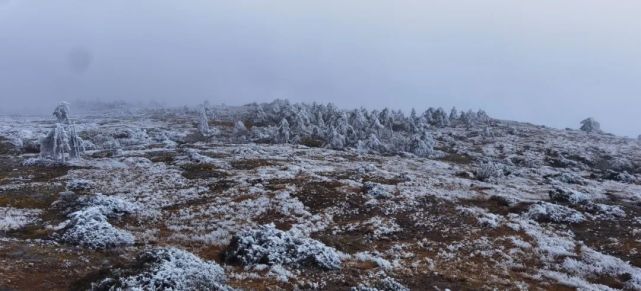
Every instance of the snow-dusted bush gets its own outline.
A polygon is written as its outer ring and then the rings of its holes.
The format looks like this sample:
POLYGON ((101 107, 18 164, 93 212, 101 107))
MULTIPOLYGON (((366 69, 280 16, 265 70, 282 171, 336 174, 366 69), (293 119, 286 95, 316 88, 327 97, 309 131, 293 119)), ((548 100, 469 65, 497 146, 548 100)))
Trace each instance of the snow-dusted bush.
POLYGON ((236 136, 242 136, 247 134, 248 132, 248 130, 245 125, 242 121, 239 120, 234 123, 233 134, 236 136))
POLYGON ((552 178, 557 181, 569 184, 585 185, 586 183, 584 179, 576 174, 572 173, 562 173, 557 175, 548 177, 548 178, 552 178))
POLYGON ((277 135, 275 138, 275 142, 280 143, 289 143, 290 137, 290 130, 289 123, 287 119, 283 118, 278 126, 277 135))
POLYGON ((193 254, 186 251, 175 248, 163 248, 145 252, 137 258, 138 263, 142 265, 140 273, 133 275, 116 279, 109 278, 97 283, 93 284, 92 289, 127 290, 234 290, 225 284, 226 277, 222 268, 217 263, 205 261, 193 254))
POLYGON ((594 119, 590 117, 582 121, 581 120, 581 125, 580 129, 583 131, 590 133, 597 133, 601 132, 600 125, 601 124, 594 119))
POLYGON ((208 118, 205 105, 204 104, 201 108, 198 121, 198 129, 202 136, 208 136, 210 133, 209 123, 209 118, 208 118))
POLYGON ((579 223, 585 220, 585 216, 579 212, 573 209, 560 205, 544 202, 539 202, 530 206, 528 210, 525 214, 525 216, 536 221, 562 223, 579 223))
POLYGON ((96 196, 83 199, 80 203, 88 206, 80 210, 74 212, 69 215, 69 219, 64 224, 64 231, 60 239, 68 243, 76 244, 95 249, 103 249, 126 245, 132 245, 135 239, 133 235, 125 230, 121 230, 115 227, 108 222, 108 218, 139 211, 140 207, 138 205, 130 203, 121 199, 98 194, 96 196))
POLYGON ((488 181, 494 178, 497 178, 502 176, 503 175, 503 171, 500 166, 492 162, 485 162, 480 165, 474 171, 475 176, 478 180, 483 181, 488 181))
POLYGON ((339 269, 341 266, 341 259, 342 255, 336 250, 325 245, 320 242, 307 237, 295 229, 288 231, 277 230, 273 224, 259 226, 255 229, 242 232, 233 237, 232 241, 226 256, 227 261, 236 261, 246 265, 264 264, 271 265, 289 265, 291 266, 312 264, 327 269, 339 269))
POLYGON ((39 218, 41 210, 35 209, 23 209, 7 207, 0 207, 0 231, 8 231, 12 230, 19 229, 29 224, 36 222, 39 218))
POLYGON ((116 228, 107 221, 107 216, 104 215, 100 207, 89 207, 70 214, 70 219, 67 223, 67 227, 60 239, 68 243, 76 244, 95 249, 102 249, 126 245, 132 245, 134 242, 134 237, 131 233, 116 228))
POLYGON ((40 153, 41 157, 53 159, 58 162, 66 162, 67 156, 71 159, 79 158, 82 151, 84 151, 84 143, 77 133, 75 127, 69 118, 69 104, 66 102, 61 102, 56 108, 53 114, 57 120, 56 126, 43 138, 40 141, 40 153))
POLYGON ((393 196, 393 193, 389 188, 377 183, 370 182, 366 182, 363 184, 363 188, 365 192, 366 193, 374 198, 381 199, 385 198, 389 198, 393 196))
POLYGON ((359 284, 357 287, 353 287, 349 290, 354 291, 407 291, 411 290, 394 279, 390 277, 385 276, 385 277, 377 281, 372 284, 359 284))
POLYGON ((431 135, 424 130, 420 135, 418 134, 413 135, 409 143, 409 146, 407 151, 412 153, 420 157, 426 157, 430 156, 433 152, 433 148, 435 144, 435 142, 431 135))
POLYGON ((89 180, 81 179, 73 179, 73 180, 68 181, 66 186, 67 190, 72 191, 81 191, 91 189, 93 186, 93 182, 89 180))
POLYGON ((578 204, 586 204, 590 202, 589 196, 583 193, 569 189, 559 188, 555 188, 549 192, 549 196, 552 201, 573 204, 573 205, 578 204))

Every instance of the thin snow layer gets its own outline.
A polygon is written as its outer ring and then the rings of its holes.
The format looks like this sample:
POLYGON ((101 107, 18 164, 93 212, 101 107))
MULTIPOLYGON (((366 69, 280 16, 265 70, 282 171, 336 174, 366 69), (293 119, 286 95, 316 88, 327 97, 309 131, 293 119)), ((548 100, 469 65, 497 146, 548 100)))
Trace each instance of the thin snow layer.
POLYGON ((25 226, 35 222, 39 220, 39 216, 42 211, 38 209, 23 209, 8 207, 0 207, 0 231, 7 231, 19 229, 25 226))
POLYGON ((117 281, 123 290, 233 290, 225 284, 225 276, 224 271, 220 266, 213 262, 205 261, 190 252, 175 248, 163 248, 144 253, 139 260, 144 262, 144 271, 138 274, 127 277, 121 278, 117 281))
POLYGON ((110 197, 99 194, 90 198, 88 202, 89 206, 70 214, 69 219, 64 223, 66 226, 63 234, 61 240, 69 243, 76 244, 95 249, 102 249, 128 245, 132 245, 135 240, 134 236, 127 231, 116 228, 108 222, 108 217, 114 217, 123 214, 136 212, 140 207, 136 205, 115 197, 110 197))
POLYGON ((233 238, 228 255, 229 260, 237 260, 246 265, 262 264, 273 265, 304 265, 309 264, 316 265, 325 269, 337 269, 341 268, 342 254, 334 249, 326 246, 320 242, 309 238, 294 230, 286 231, 277 230, 273 224, 269 224, 261 226, 256 229, 245 231, 240 233, 233 238))

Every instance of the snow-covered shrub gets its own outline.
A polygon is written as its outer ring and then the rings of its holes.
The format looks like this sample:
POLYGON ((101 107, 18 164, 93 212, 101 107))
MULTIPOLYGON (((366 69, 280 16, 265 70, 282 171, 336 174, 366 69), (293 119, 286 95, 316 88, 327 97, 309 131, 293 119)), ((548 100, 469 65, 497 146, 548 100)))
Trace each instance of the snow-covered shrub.
POLYGON ((581 125, 580 129, 583 131, 590 133, 597 133, 601 132, 600 125, 601 124, 594 119, 590 117, 582 121, 581 120, 581 125))
POLYGON ((226 256, 226 260, 232 262, 239 262, 244 265, 266 264, 267 265, 289 265, 291 266, 312 264, 327 269, 339 269, 341 266, 341 259, 342 255, 336 250, 325 245, 320 242, 307 237, 295 229, 286 232, 276 229, 273 224, 259 226, 255 229, 242 232, 233 237, 226 256))
POLYGON ((135 239, 133 235, 127 231, 118 229, 108 222, 108 218, 133 213, 140 210, 139 206, 117 198, 99 194, 92 197, 86 198, 81 201, 86 207, 70 214, 68 219, 64 224, 64 232, 61 237, 61 240, 69 243, 76 244, 95 249, 103 249, 126 245, 132 245, 135 239))
POLYGON ((637 183, 638 180, 636 176, 630 174, 626 171, 619 172, 611 170, 607 170, 605 174, 604 172, 603 178, 606 179, 610 180, 617 181, 624 183, 632 184, 637 183))
POLYGON ((376 134, 372 133, 367 140, 363 141, 362 140, 358 142, 357 149, 360 152, 366 153, 369 152, 382 153, 386 153, 387 151, 387 146, 381 142, 376 134))
POLYGON ((69 116, 70 110, 69 103, 64 101, 63 101, 58 104, 53 113, 57 120, 57 123, 69 123, 69 116))
POLYGON ((201 108, 198 121, 198 129, 201 135, 206 136, 208 136, 210 132, 209 123, 209 119, 207 115, 206 108, 204 105, 201 108))
POLYGON ((528 210, 525 214, 525 216, 531 219, 538 221, 544 222, 567 223, 579 223, 585 220, 585 216, 579 212, 573 209, 560 205, 550 203, 546 202, 539 202, 530 206, 528 210))
POLYGON ((585 185, 586 184, 585 180, 581 177, 573 173, 565 173, 565 172, 560 174, 552 176, 546 177, 547 178, 552 178, 557 181, 569 184, 585 185))
POLYGON ((95 249, 102 249, 126 245, 132 245, 134 242, 134 237, 131 233, 116 228, 107 221, 107 216, 104 215, 100 207, 89 207, 70 214, 70 219, 67 223, 67 227, 60 239, 68 243, 76 244, 95 249))
POLYGON ((364 192, 377 199, 380 199, 389 198, 393 196, 393 192, 387 187, 384 186, 380 184, 371 182, 365 182, 363 185, 364 192))
POLYGON ((570 189, 559 188, 555 188, 549 192, 549 196, 552 201, 572 204, 572 205, 589 203, 590 199, 586 194, 570 189))
POLYGON ((372 284, 360 284, 356 287, 353 287, 349 290, 354 291, 409 291, 410 289, 400 283, 391 277, 385 276, 385 277, 377 281, 372 284))
POLYGON ((75 127, 69 118, 69 104, 66 102, 61 102, 56 108, 53 114, 57 120, 56 126, 43 138, 40 141, 40 153, 41 157, 53 159, 58 162, 66 162, 67 156, 71 159, 79 158, 82 151, 84 151, 83 142, 77 133, 75 127))
POLYGON ((277 135, 275 138, 275 142, 278 143, 289 143, 290 137, 290 131, 289 122, 285 119, 283 118, 278 126, 277 135))
POLYGON ((98 283, 94 283, 92 289, 127 290, 233 290, 225 284, 226 277, 222 268, 217 263, 205 261, 193 254, 189 252, 175 248, 163 248, 145 252, 136 258, 142 269, 140 273, 116 279, 111 278, 105 279, 98 283))
POLYGON ((597 213, 597 218, 608 219, 621 218, 626 217, 625 211, 618 206, 603 204, 597 203, 593 203, 588 206, 589 211, 597 213))
POLYGON ((72 191, 81 191, 91 189, 93 186, 93 182, 89 180, 81 179, 73 179, 68 182, 66 186, 67 190, 72 191))
POLYGON ((242 121, 239 120, 234 123, 233 134, 236 136, 241 136, 245 135, 249 132, 245 125, 242 121))
POLYGON ((474 170, 475 177, 479 180, 482 181, 488 181, 494 178, 497 178, 502 176, 503 174, 503 170, 496 164, 492 162, 484 162, 486 163, 482 163, 479 167, 474 170))
POLYGON ((12 230, 19 229, 27 225, 36 222, 39 218, 40 213, 41 215, 41 210, 37 209, 23 209, 7 207, 0 207, 0 231, 8 231, 12 230))
POLYGON ((433 148, 435 143, 434 139, 425 131, 419 135, 417 134, 412 136, 411 141, 410 139, 408 151, 420 157, 426 157, 430 156, 433 152, 433 148))

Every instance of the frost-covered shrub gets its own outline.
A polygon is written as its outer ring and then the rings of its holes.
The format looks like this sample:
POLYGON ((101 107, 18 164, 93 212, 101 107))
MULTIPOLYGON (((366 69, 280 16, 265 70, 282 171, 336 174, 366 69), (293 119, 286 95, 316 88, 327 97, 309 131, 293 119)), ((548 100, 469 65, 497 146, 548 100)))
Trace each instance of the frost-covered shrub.
POLYGON ((72 191, 81 191, 91 189, 93 186, 93 182, 89 180, 81 179, 73 179, 68 182, 66 186, 67 190, 72 191))
POLYGON ((426 131, 421 134, 412 136, 411 141, 410 139, 408 151, 420 157, 426 157, 430 156, 433 152, 433 148, 435 143, 434 139, 426 131))
POLYGON ((98 194, 96 196, 83 199, 80 203, 87 206, 82 209, 74 212, 69 215, 69 219, 64 224, 64 231, 60 239, 68 243, 76 244, 95 249, 103 249, 126 245, 132 245, 135 239, 133 235, 125 230, 121 230, 115 227, 108 222, 108 218, 139 211, 140 207, 138 205, 130 203, 121 199, 98 194))
POLYGON ((597 217, 602 218, 608 219, 621 218, 626 217, 626 215, 625 211, 618 206, 617 206, 595 203, 589 205, 588 210, 597 213, 597 217))
POLYGON ((230 262, 239 262, 244 265, 266 264, 267 265, 315 265, 325 269, 339 269, 341 266, 341 254, 333 248, 328 247, 320 242, 307 237, 296 230, 285 231, 277 230, 273 224, 260 226, 256 229, 242 232, 233 237, 226 256, 226 260, 230 262))
POLYGON ((277 134, 274 140, 278 143, 289 143, 290 137, 290 130, 289 123, 286 119, 282 119, 278 127, 277 134))
POLYGON ((209 124, 209 119, 207 115, 206 108, 204 105, 201 108, 198 121, 198 129, 201 134, 201 135, 205 136, 209 135, 210 131, 209 124))
POLYGON ((359 284, 357 287, 353 287, 349 290, 354 291, 407 291, 411 290, 394 279, 390 277, 385 276, 385 277, 377 281, 372 284, 359 284))
POLYGON ((597 133, 601 132, 600 125, 600 123, 590 117, 582 121, 581 120, 581 125, 580 129, 583 131, 590 133, 597 133))
POLYGON ((249 132, 245 125, 242 121, 239 120, 234 123, 233 134, 236 136, 241 136, 245 135, 249 132))
POLYGON ((389 198, 393 196, 393 192, 389 189, 386 187, 380 184, 371 182, 365 182, 363 185, 364 192, 375 198, 380 199, 389 198))
POLYGON ((604 173, 603 178, 606 179, 610 180, 617 181, 624 183, 632 184, 637 183, 638 180, 636 176, 630 174, 626 171, 620 172, 609 170, 604 173))
POLYGON ((53 114, 57 120, 56 126, 43 138, 40 141, 40 153, 41 157, 53 159, 58 162, 66 162, 67 156, 71 159, 79 158, 82 151, 84 151, 83 141, 77 134, 75 127, 69 118, 69 104, 65 102, 61 102, 56 108, 53 114))
POLYGON ((12 230, 19 229, 29 224, 36 222, 39 218, 41 210, 37 209, 23 209, 7 207, 0 207, 0 231, 8 231, 12 230))
POLYGON ((569 184, 584 185, 586 184, 585 180, 581 177, 573 173, 561 173, 561 174, 545 177, 547 178, 551 178, 557 181, 569 184))
POLYGON ((585 204, 590 202, 590 198, 586 194, 576 191, 570 189, 556 188, 549 192, 549 196, 552 201, 573 204, 571 205, 581 204, 585 204))
POLYGON ((579 212, 573 209, 560 205, 544 202, 539 202, 530 206, 528 210, 525 214, 525 216, 531 219, 538 221, 544 222, 567 223, 579 223, 585 220, 585 216, 579 212))
POLYGON ((222 268, 217 263, 205 261, 193 254, 186 251, 174 248, 164 248, 145 252, 137 257, 137 262, 140 266, 141 272, 137 274, 116 279, 108 278, 98 283, 94 283, 92 289, 107 290, 184 290, 234 290, 225 284, 226 277, 222 268))
POLYGON ((480 165, 474 172, 476 178, 481 181, 488 181, 494 178, 497 178, 502 176, 503 175, 503 171, 501 167, 500 167, 496 164, 492 162, 485 162, 480 165))
POLYGON ((89 207, 70 214, 70 219, 67 223, 67 227, 61 239, 68 243, 76 244, 95 249, 103 249, 126 245, 132 245, 134 242, 134 237, 131 233, 116 228, 107 221, 107 216, 104 215, 100 207, 89 207))

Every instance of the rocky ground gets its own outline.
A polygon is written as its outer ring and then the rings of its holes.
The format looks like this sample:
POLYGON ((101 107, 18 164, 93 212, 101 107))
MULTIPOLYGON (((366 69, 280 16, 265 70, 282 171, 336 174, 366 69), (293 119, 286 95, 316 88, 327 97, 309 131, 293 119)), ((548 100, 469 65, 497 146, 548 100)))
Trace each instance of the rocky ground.
POLYGON ((349 149, 340 150, 292 144, 265 144, 234 138, 233 121, 212 119, 209 125, 219 131, 209 138, 199 134, 196 124, 197 114, 146 112, 134 114, 79 114, 75 122, 80 136, 94 145, 80 159, 61 164, 38 158, 37 141, 54 125, 50 117, 0 117, 0 290, 45 290, 141 288, 230 290, 235 289, 412 290, 529 289, 575 290, 641 289, 641 152, 639 141, 601 133, 554 129, 523 123, 495 120, 486 125, 436 127, 429 130, 435 141, 435 152, 426 158, 410 154, 382 155, 349 149))

